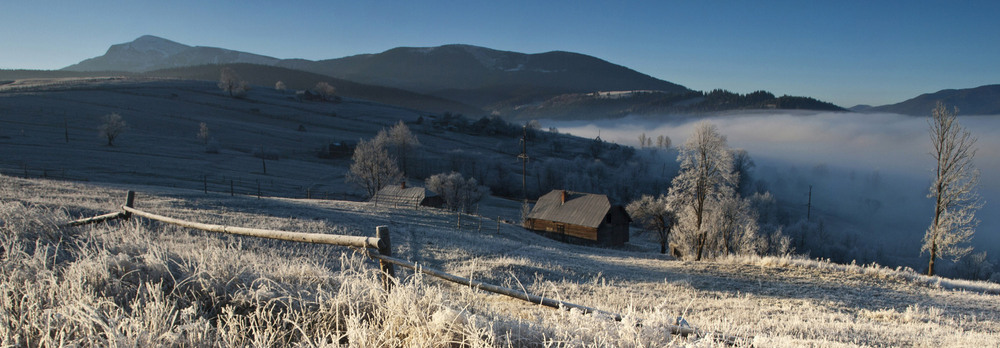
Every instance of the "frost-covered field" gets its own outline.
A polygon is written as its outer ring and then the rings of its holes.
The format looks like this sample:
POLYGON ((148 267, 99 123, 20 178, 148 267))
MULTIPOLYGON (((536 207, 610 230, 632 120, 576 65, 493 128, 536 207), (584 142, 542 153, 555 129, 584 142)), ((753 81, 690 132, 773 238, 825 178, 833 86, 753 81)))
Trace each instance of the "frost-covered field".
MULTIPOLYGON (((679 262, 656 255, 656 246, 639 234, 623 249, 604 249, 562 244, 506 224, 497 225, 495 220, 464 216, 459 230, 456 215, 434 210, 403 210, 342 201, 239 197, 154 187, 93 185, 0 176, 0 345, 234 345, 315 346, 343 344, 354 346, 447 346, 454 342, 472 346, 712 346, 715 341, 670 336, 665 329, 679 317, 700 329, 754 337, 754 346, 995 346, 1000 340, 1000 302, 996 294, 996 284, 924 279, 910 272, 783 258, 734 258, 710 262, 679 262), (401 287, 386 295, 375 273, 376 265, 344 248, 266 241, 198 232, 140 220, 73 228, 54 227, 64 220, 115 210, 129 188, 138 191, 137 208, 169 216, 212 223, 309 232, 372 235, 376 225, 390 225, 396 255, 456 274, 625 315, 625 321, 549 309, 404 273, 401 287)), ((491 199, 489 214, 518 209, 516 204, 491 199)))

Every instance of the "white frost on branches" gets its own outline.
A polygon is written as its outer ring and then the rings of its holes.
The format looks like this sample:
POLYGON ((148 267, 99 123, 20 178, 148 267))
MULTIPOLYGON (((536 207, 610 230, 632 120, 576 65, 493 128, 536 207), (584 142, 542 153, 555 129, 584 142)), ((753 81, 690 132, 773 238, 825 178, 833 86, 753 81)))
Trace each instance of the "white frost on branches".
POLYGON ((346 178, 349 183, 353 183, 365 190, 369 198, 374 196, 379 190, 386 186, 396 184, 404 178, 396 165, 396 160, 388 152, 384 146, 387 142, 385 132, 381 131, 372 139, 359 141, 352 157, 352 163, 346 178))
POLYGON ((464 178, 460 173, 454 172, 447 174, 442 173, 434 175, 428 178, 425 183, 427 188, 441 196, 449 209, 460 211, 469 212, 472 206, 490 193, 488 188, 479 184, 475 178, 464 178))
POLYGON ((696 261, 701 259, 714 233, 707 222, 710 216, 724 198, 734 195, 733 188, 737 180, 733 167, 733 158, 724 135, 720 134, 716 126, 706 122, 700 122, 695 127, 694 133, 679 150, 678 158, 681 163, 680 173, 673 180, 667 198, 670 209, 676 213, 678 220, 674 231, 675 241, 689 253, 694 253, 696 261))
POLYGON ((982 205, 976 190, 980 172, 975 169, 972 162, 977 150, 975 144, 977 140, 970 132, 959 125, 956 118, 957 110, 950 112, 940 101, 933 111, 929 124, 933 150, 931 154, 936 161, 935 177, 927 197, 935 199, 934 219, 925 234, 921 251, 930 253, 928 275, 934 275, 935 259, 950 257, 956 261, 970 252, 972 248, 966 245, 970 240, 978 223, 974 215, 982 205))

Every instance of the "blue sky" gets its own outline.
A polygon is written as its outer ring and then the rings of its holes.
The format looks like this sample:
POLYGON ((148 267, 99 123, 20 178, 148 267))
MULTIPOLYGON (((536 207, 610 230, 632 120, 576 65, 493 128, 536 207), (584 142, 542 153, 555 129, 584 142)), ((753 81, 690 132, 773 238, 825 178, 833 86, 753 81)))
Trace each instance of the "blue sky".
POLYGON ((256 1, 6 1, 0 11, 0 68, 58 69, 105 52, 109 46, 149 34, 190 45, 215 46, 284 58, 328 59, 363 53, 375 53, 399 46, 431 46, 458 43, 529 53, 563 50, 592 55, 699 91, 721 88, 743 93, 761 89, 778 94, 811 96, 847 107, 857 104, 879 105, 898 102, 927 92, 1000 83, 1000 1, 894 1, 568 1, 256 1))

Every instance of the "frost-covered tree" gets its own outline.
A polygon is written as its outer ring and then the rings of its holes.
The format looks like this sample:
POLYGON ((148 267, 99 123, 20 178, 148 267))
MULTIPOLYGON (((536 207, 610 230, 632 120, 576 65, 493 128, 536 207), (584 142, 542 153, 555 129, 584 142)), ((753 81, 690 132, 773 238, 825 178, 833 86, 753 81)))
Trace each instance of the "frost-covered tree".
POLYGON ((932 155, 936 162, 935 177, 930 187, 928 198, 936 199, 933 220, 925 234, 921 251, 929 253, 928 275, 934 275, 935 259, 950 257, 957 261, 973 249, 966 245, 971 238, 978 223, 974 216, 982 204, 976 190, 980 172, 973 167, 973 158, 977 150, 975 146, 977 139, 957 122, 957 109, 951 113, 942 102, 938 102, 929 121, 931 139, 933 147, 932 155))
POLYGON ((723 255, 730 254, 758 254, 766 248, 766 244, 759 236, 759 228, 756 215, 753 211, 749 201, 735 194, 730 194, 721 198, 714 212, 710 217, 709 224, 709 229, 715 238, 709 238, 714 250, 723 255))
POLYGON ((209 140, 210 140, 210 134, 209 129, 206 123, 205 122, 201 122, 199 126, 199 130, 197 134, 197 138, 205 145, 207 145, 209 140))
POLYGON ((489 189, 479 184, 475 178, 464 178, 460 173, 452 172, 447 174, 443 173, 434 175, 428 178, 425 183, 427 188, 441 196, 445 201, 448 208, 452 210, 468 212, 473 205, 489 194, 489 189))
POLYGON ((655 197, 648 195, 643 196, 627 205, 626 210, 632 219, 642 225, 643 229, 657 232, 657 241, 661 244, 660 253, 665 255, 670 235, 670 230, 674 224, 675 217, 673 212, 668 209, 667 200, 666 196, 662 195, 655 197))
POLYGON ((373 197, 379 190, 388 185, 393 185, 401 181, 403 177, 396 165, 396 161, 385 149, 384 132, 372 139, 366 140, 360 140, 353 154, 350 169, 346 176, 346 181, 357 185, 366 191, 369 197, 373 197))
POLYGON ((711 232, 706 223, 709 213, 718 206, 720 200, 733 194, 733 186, 736 180, 733 169, 733 158, 727 144, 726 137, 719 133, 715 125, 705 122, 701 122, 696 125, 692 135, 679 150, 680 173, 673 179, 668 195, 669 209, 677 213, 678 220, 675 229, 679 241, 695 254, 695 260, 701 260, 711 232))
POLYGON ((226 92, 232 97, 243 97, 250 88, 248 83, 242 79, 231 67, 222 67, 220 79, 218 86, 219 88, 226 92))
POLYGON ((326 98, 333 98, 336 94, 336 90, 333 86, 326 82, 318 82, 313 89, 316 93, 326 98))
POLYGON ((388 144, 394 150, 396 158, 399 162, 399 166, 405 176, 407 172, 407 160, 413 148, 420 146, 420 143, 417 137, 409 129, 401 119, 400 121, 391 128, 388 132, 387 138, 388 144))
POLYGON ((113 140, 126 131, 127 127, 126 123, 118 113, 112 113, 101 117, 102 124, 98 126, 99 136, 106 138, 108 142, 108 146, 113 146, 113 140))

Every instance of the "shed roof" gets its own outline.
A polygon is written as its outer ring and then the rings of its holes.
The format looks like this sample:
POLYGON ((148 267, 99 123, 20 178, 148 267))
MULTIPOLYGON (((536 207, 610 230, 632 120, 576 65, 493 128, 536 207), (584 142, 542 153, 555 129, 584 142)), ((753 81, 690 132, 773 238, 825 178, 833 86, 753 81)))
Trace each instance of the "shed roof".
POLYGON ((595 228, 599 227, 612 206, 606 195, 566 191, 566 202, 561 201, 564 190, 554 190, 539 198, 532 211, 528 214, 527 218, 539 219, 572 224, 595 228))
POLYGON ((422 187, 414 187, 404 188, 400 185, 393 185, 385 187, 378 191, 374 197, 370 201, 376 201, 380 204, 407 206, 415 206, 420 205, 425 198, 434 196, 436 195, 422 187))

